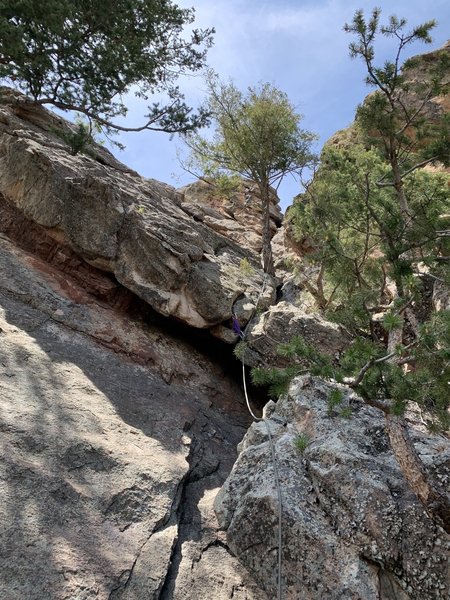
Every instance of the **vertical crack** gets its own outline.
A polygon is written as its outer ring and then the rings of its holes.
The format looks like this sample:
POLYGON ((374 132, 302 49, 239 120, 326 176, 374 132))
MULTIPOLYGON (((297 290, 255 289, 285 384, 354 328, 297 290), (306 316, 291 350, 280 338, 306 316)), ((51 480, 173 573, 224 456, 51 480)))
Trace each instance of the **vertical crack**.
POLYGON ((180 499, 176 513, 176 519, 178 530, 177 541, 173 549, 170 562, 165 580, 158 597, 159 600, 171 600, 174 596, 175 587, 183 557, 182 548, 185 541, 192 538, 192 524, 190 514, 193 508, 197 507, 196 493, 191 489, 189 489, 191 485, 203 480, 205 481, 219 470, 220 466, 220 461, 214 462, 209 462, 202 441, 198 441, 194 439, 191 446, 192 450, 188 459, 190 466, 189 472, 183 482, 181 490, 180 499))
POLYGON ((182 558, 182 549, 183 537, 181 534, 181 529, 185 514, 187 505, 186 492, 188 485, 192 478, 192 474, 201 462, 202 453, 200 447, 200 459, 198 455, 198 445, 193 438, 191 446, 191 450, 187 459, 189 463, 190 467, 180 484, 178 491, 178 502, 175 509, 172 514, 177 525, 177 537, 176 542, 173 547, 167 571, 166 576, 159 592, 158 600, 171 600, 173 597, 173 593, 182 558))
MULTIPOLYGON (((145 547, 151 540, 154 535, 162 531, 168 526, 177 525, 177 533, 173 543, 166 575, 160 587, 160 590, 155 590, 158 594, 157 598, 163 598, 162 594, 167 585, 168 581, 173 570, 173 562, 176 558, 179 541, 180 517, 183 513, 183 506, 185 495, 185 488, 193 468, 189 467, 189 469, 181 479, 177 486, 171 506, 164 518, 157 523, 150 534, 141 546, 138 551, 130 569, 122 572, 118 579, 117 583, 108 596, 108 600, 119 600, 132 581, 134 570, 145 547)), ((190 465, 193 452, 191 444, 191 449, 187 459, 190 465)))

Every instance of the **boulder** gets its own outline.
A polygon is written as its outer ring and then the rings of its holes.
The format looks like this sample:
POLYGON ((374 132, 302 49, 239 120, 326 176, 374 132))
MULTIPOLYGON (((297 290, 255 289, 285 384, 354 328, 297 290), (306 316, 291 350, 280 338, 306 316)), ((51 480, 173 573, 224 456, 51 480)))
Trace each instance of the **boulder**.
POLYGON ((289 302, 281 301, 255 317, 250 324, 246 339, 245 362, 249 367, 270 366, 285 367, 292 362, 292 358, 281 357, 277 351, 280 344, 288 342, 295 336, 301 336, 308 343, 312 345, 321 352, 337 358, 351 341, 350 335, 340 326, 326 320, 317 313, 309 313, 289 302))
MULTIPOLYGON (((249 570, 271 598, 277 596, 278 500, 271 449, 268 439, 267 425, 273 437, 282 498, 282 577, 283 597, 307 600, 443 600, 448 598, 450 545, 449 536, 431 521, 405 481, 389 447, 382 416, 374 409, 368 407, 342 385, 344 407, 352 409, 353 417, 345 418, 329 408, 328 397, 336 386, 308 377, 294 379, 288 395, 266 407, 267 420, 252 425, 240 446, 240 454, 231 474, 216 498, 215 507, 219 522, 226 532, 229 547, 249 570)), ((413 432, 413 441, 425 464, 444 485, 449 484, 450 444, 446 439, 413 432)))

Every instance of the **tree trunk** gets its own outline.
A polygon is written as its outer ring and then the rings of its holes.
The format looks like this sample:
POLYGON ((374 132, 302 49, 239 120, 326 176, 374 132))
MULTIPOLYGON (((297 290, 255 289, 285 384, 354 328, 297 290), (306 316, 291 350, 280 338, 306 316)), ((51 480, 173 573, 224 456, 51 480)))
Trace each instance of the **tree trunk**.
POLYGON ((391 447, 403 474, 414 492, 424 507, 430 518, 450 534, 450 497, 426 471, 424 465, 417 452, 410 438, 406 422, 403 417, 386 413, 387 431, 391 447))
POLYGON ((263 222, 262 243, 262 259, 264 271, 270 275, 274 275, 275 273, 274 265, 271 246, 270 215, 270 193, 269 184, 267 183, 260 186, 259 187, 261 198, 263 222))
MULTIPOLYGON (((445 531, 450 532, 450 497, 427 471, 411 440, 407 424, 404 417, 395 415, 390 410, 384 410, 386 419, 386 428, 391 447, 397 462, 405 478, 432 520, 442 527, 445 531)), ((389 333, 388 344, 388 351, 393 352, 398 344, 402 344, 403 326, 389 333)), ((396 361, 395 357, 391 357, 390 361, 396 361)))
POLYGON ((394 186, 397 196, 402 216, 402 219, 406 229, 407 230, 411 228, 411 223, 412 213, 405 193, 404 184, 401 174, 400 168, 396 154, 397 148, 391 150, 391 156, 390 161, 393 172, 394 186))
POLYGON ((403 338, 404 321, 401 326, 389 332, 388 338, 387 349, 388 354, 394 352, 397 346, 402 344, 403 338))

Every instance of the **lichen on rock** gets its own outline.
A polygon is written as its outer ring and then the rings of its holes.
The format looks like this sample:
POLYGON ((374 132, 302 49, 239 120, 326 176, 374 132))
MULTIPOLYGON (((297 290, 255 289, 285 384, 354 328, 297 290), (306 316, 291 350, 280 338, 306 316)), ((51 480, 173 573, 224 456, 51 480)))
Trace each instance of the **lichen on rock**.
MULTIPOLYGON (((431 521, 405 481, 389 447, 382 417, 343 386, 344 402, 352 409, 353 417, 345 418, 330 410, 328 398, 335 386, 318 379, 304 377, 294 380, 288 393, 273 406, 268 421, 274 441, 282 495, 282 575, 284 597, 311 600, 358 598, 366 600, 445 600, 448 592, 448 560, 450 556, 450 541, 448 535, 431 521), (295 441, 302 435, 308 442, 301 451, 295 441)), ((226 531, 229 546, 272 598, 276 596, 278 535, 277 526, 278 505, 271 451, 265 423, 259 421, 251 426, 240 446, 240 454, 232 472, 216 498, 215 509, 220 524, 226 531)), ((416 431, 412 436, 423 461, 444 479, 448 476, 450 464, 450 444, 444 438, 423 435, 416 431)))

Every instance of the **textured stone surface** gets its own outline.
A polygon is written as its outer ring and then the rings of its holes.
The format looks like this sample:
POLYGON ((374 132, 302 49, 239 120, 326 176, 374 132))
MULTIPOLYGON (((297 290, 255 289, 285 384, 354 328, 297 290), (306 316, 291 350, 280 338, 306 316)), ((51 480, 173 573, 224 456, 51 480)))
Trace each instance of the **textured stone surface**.
MULTIPOLYGON (((83 289, 75 276, 79 267, 76 258, 55 254, 55 262, 45 262, 37 255, 16 247, 5 237, 0 235, 0 420, 1 442, 0 481, 0 598, 7 600, 88 600, 130 600, 204 598, 258 600, 263 597, 249 576, 226 549, 213 514, 212 501, 235 460, 235 448, 248 423, 239 388, 227 372, 231 365, 213 360, 170 331, 161 317, 139 316, 126 292, 120 293, 106 275, 86 267, 85 276, 89 290, 83 289)), ((35 249, 49 250, 46 238, 34 241, 35 249)))
POLYGON ((334 356, 342 352, 350 340, 350 336, 339 326, 324 319, 318 314, 307 314, 304 310, 289 302, 282 301, 255 318, 249 328, 246 340, 247 344, 245 355, 246 364, 252 367, 267 365, 284 367, 293 359, 282 357, 277 353, 277 349, 280 344, 285 343, 295 336, 301 336, 310 344, 323 353, 334 356))
MULTIPOLYGON (((261 204, 256 184, 243 180, 239 189, 228 198, 218 193, 213 186, 204 181, 199 180, 178 190, 184 196, 180 207, 197 220, 204 223, 217 232, 238 243, 240 247, 255 251, 260 254, 262 246, 262 215, 261 204)), ((270 215, 271 219, 270 224, 272 235, 276 234, 277 228, 281 225, 282 217, 276 193, 273 191, 271 199, 270 215)))
MULTIPOLYGON (((66 124, 49 113, 9 94, 0 106, 0 192, 8 202, 16 207, 30 220, 46 228, 57 241, 67 245, 89 263, 113 274, 120 283, 135 293, 161 314, 173 317, 196 328, 206 328, 221 324, 227 326, 235 299, 244 296, 250 301, 256 296, 261 286, 263 276, 258 255, 247 250, 186 213, 181 207, 182 196, 168 185, 143 178, 123 167, 118 169, 116 160, 106 161, 107 151, 93 147, 91 155, 79 154, 73 157, 55 132, 68 130, 66 124), (253 268, 243 282, 240 276, 240 264, 244 257, 248 259, 253 268)), ((275 283, 270 281, 272 301, 275 297, 275 283)))
MULTIPOLYGON (((283 597, 307 600, 443 600, 448 598, 450 545, 449 536, 429 519, 404 480, 389 448, 382 418, 375 410, 367 407, 344 388, 345 400, 353 410, 353 418, 347 419, 329 413, 327 401, 332 385, 306 377, 295 380, 288 395, 266 409, 275 446, 281 485, 283 514, 283 597), (299 436, 308 443, 302 452, 296 445, 299 436)), ((230 476, 216 498, 215 507, 221 526, 227 530, 227 540, 232 550, 249 569, 271 597, 275 597, 278 504, 271 455, 265 423, 259 422, 251 426, 240 447, 240 456, 230 476)), ((450 443, 442 437, 424 436, 417 432, 413 435, 416 447, 425 463, 447 487, 450 480, 450 443)))
MULTIPOLYGON (((211 196, 200 183, 182 190, 138 176, 100 147, 89 148, 90 155, 71 156, 60 135, 69 128, 62 119, 7 93, 0 108, 0 442, 0 598, 7 600, 135 600, 162 599, 267 600, 275 597, 278 506, 265 424, 252 425, 241 447, 241 455, 215 506, 224 531, 220 531, 212 508, 215 496, 233 466, 237 445, 249 423, 230 350, 208 334, 232 344, 238 338, 231 328, 231 309, 243 326, 253 314, 263 279, 259 255, 261 236, 257 194, 245 188, 229 201, 211 196)), ((327 413, 328 385, 299 380, 288 398, 267 407, 279 462, 283 499, 283 583, 285 600, 443 600, 448 595, 448 538, 435 528, 409 491, 387 446, 381 418, 354 398, 347 397, 355 416, 349 421, 327 413), (309 442, 302 454, 294 447, 298 434, 309 442)), ((331 356, 343 350, 348 338, 339 328, 296 306, 300 288, 293 280, 279 286, 278 295, 283 301, 252 321, 246 363, 284 365, 275 348, 297 334, 331 356)), ((307 240, 294 244, 287 229, 280 229, 280 214, 274 197, 272 226, 277 274, 286 275, 284 260, 311 251, 307 240)), ((426 463, 449 485, 447 440, 416 435, 416 444, 426 463)), ((270 279, 258 308, 275 303, 275 280, 270 279)))

